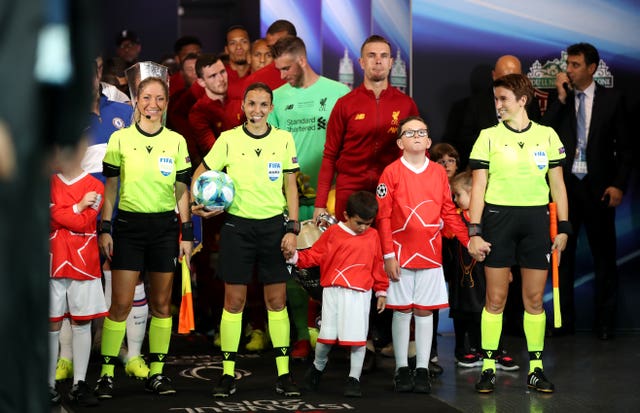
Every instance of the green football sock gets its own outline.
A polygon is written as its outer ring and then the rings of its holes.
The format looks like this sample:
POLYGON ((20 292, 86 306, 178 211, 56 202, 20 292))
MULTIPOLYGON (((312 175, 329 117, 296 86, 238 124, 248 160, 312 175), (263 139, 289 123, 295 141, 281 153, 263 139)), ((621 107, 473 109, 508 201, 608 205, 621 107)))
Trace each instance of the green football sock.
POLYGON ((281 311, 268 311, 268 316, 269 330, 273 346, 276 353, 276 363, 278 376, 289 373, 289 356, 290 334, 290 327, 288 313, 286 307, 281 311))
POLYGON ((530 356, 530 360, 529 373, 533 372, 536 367, 543 369, 542 356, 544 348, 544 343, 546 323, 546 315, 544 311, 536 316, 525 311, 523 319, 523 326, 525 335, 527 342, 528 351, 530 356))
POLYGON ((483 354, 483 371, 489 369, 495 371, 495 359, 501 335, 503 314, 494 314, 490 313, 484 308, 482 312, 481 321, 481 342, 483 354))
POLYGON ((126 332, 126 321, 118 322, 106 317, 104 319, 101 346, 101 351, 103 362, 100 375, 101 377, 105 375, 112 377, 114 376, 114 360, 116 359, 126 332))
POLYGON ((150 322, 149 333, 149 347, 151 355, 150 372, 150 376, 162 373, 165 359, 168 352, 171 335, 172 323, 172 318, 160 318, 152 317, 150 322))
POLYGON ((224 309, 223 309, 220 326, 221 349, 223 356, 223 374, 228 375, 235 376, 235 358, 239 345, 242 329, 242 312, 238 313, 231 313, 224 309))

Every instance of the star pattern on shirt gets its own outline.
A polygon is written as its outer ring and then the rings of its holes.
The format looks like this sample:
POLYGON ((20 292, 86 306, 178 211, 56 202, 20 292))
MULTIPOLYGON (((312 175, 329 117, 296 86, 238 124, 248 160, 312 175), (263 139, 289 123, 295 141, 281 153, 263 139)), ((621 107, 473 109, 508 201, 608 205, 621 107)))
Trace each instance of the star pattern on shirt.
MULTIPOLYGON (((413 235, 406 232, 407 228, 412 221, 412 220, 416 220, 424 227, 441 227, 441 223, 435 224, 426 223, 419 212, 420 207, 426 204, 434 202, 433 200, 425 200, 417 205, 414 209, 409 206, 404 206, 411 211, 407 217, 402 227, 392 232, 393 234, 393 241, 398 247, 398 261, 400 266, 404 267, 414 259, 419 258, 433 263, 439 266, 440 263, 428 257, 418 253, 416 253, 408 257, 403 256, 403 242, 409 239, 413 239, 413 235)), ((438 229, 431 238, 427 240, 433 252, 436 250, 434 243, 440 233, 440 229, 438 229)))
POLYGON ((365 265, 366 264, 354 264, 341 269, 335 268, 336 274, 331 281, 331 285, 334 285, 336 280, 340 278, 342 278, 347 286, 350 288, 352 287, 349 281, 349 279, 345 274, 346 272, 352 268, 357 267, 361 267, 365 265))
MULTIPOLYGON (((68 232, 74 236, 80 236, 86 238, 84 243, 76 252, 76 253, 84 265, 87 261, 83 255, 84 251, 96 236, 95 234, 78 233, 71 231, 68 232)), ((51 277, 55 277, 61 270, 68 266, 72 268, 76 271, 92 278, 97 278, 92 274, 88 273, 79 268, 75 267, 69 260, 65 260, 56 268, 51 270, 51 277)), ((50 240, 56 239, 59 230, 57 230, 50 236, 50 240)), ((50 253, 50 264, 53 260, 53 255, 54 254, 50 253)))

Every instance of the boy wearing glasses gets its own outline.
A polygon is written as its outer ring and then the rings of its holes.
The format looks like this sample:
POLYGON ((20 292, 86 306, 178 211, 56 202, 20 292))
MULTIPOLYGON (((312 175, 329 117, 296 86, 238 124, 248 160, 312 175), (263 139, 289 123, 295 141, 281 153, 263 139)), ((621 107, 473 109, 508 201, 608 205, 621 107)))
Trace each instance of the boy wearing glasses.
POLYGON ((381 239, 385 270, 391 282, 387 293, 387 307, 393 310, 392 329, 394 353, 396 364, 394 387, 396 392, 431 393, 431 387, 428 367, 433 331, 432 310, 449 307, 442 265, 442 243, 441 230, 442 224, 459 239, 463 245, 467 245, 469 240, 467 230, 453 203, 447 175, 444 169, 427 158, 426 153, 431 144, 426 123, 419 117, 412 116, 400 121, 397 143, 403 155, 384 169, 376 191, 379 207, 376 223, 381 239), (412 315, 415 321, 416 369, 412 372, 408 364, 408 347, 412 315))

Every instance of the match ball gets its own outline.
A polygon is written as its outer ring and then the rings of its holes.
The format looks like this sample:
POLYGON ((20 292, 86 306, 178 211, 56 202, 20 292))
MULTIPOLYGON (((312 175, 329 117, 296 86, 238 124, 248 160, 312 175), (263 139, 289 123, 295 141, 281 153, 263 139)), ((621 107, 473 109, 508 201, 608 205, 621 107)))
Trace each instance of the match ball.
POLYGON ((197 178, 192 191, 193 198, 197 204, 204 205, 205 209, 212 210, 227 209, 231 204, 233 200, 235 191, 233 181, 226 173, 218 171, 211 170, 203 173, 197 178))

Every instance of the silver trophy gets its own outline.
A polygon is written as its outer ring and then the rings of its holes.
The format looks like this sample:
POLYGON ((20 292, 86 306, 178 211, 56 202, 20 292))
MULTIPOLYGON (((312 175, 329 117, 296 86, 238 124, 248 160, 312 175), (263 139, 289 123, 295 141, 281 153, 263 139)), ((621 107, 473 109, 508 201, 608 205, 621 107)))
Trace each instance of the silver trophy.
POLYGON ((137 91, 139 83, 143 80, 149 77, 157 77, 163 80, 168 87, 169 81, 168 69, 167 67, 151 61, 146 61, 134 64, 125 70, 125 74, 128 84, 131 97, 131 101, 135 103, 137 100, 137 91))

